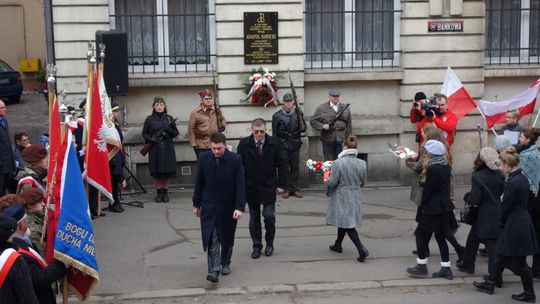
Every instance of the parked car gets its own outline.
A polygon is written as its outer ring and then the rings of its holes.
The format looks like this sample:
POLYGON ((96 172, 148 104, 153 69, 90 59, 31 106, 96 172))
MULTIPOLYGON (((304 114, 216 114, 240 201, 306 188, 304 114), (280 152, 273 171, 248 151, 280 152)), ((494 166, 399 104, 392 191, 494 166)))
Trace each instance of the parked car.
POLYGON ((0 99, 6 99, 11 102, 18 102, 20 99, 23 91, 23 87, 21 78, 21 74, 6 63, 2 60, 0 60, 0 99))

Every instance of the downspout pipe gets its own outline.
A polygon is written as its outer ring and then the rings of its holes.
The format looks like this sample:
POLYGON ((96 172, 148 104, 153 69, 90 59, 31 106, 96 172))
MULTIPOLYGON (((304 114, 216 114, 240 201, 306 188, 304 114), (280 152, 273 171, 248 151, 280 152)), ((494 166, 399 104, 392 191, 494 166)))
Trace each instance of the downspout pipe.
POLYGON ((52 0, 44 0, 44 7, 45 27, 45 31, 47 58, 47 64, 55 64, 55 54, 54 41, 53 18, 53 13, 52 0))

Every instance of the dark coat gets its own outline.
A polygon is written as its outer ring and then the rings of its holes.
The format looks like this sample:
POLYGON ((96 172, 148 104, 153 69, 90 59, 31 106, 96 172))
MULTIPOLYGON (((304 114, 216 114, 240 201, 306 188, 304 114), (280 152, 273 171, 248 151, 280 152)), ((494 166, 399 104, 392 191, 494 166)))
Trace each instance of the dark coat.
POLYGON ((272 136, 276 137, 279 141, 282 147, 283 148, 289 151, 298 151, 301 147, 302 144, 301 139, 301 132, 305 132, 306 127, 306 123, 303 116, 303 112, 299 111, 300 116, 303 124, 303 128, 300 128, 299 120, 298 118, 297 109, 293 109, 289 114, 285 113, 284 109, 280 109, 280 110, 274 113, 272 117, 272 136))
POLYGON ((473 175, 471 179, 471 189, 468 201, 473 204, 478 206, 478 214, 476 223, 473 224, 471 228, 475 232, 479 239, 490 239, 497 238, 500 232, 499 222, 493 219, 499 219, 501 215, 501 200, 500 198, 504 189, 504 180, 500 172, 492 170, 485 166, 481 166, 473 175))
POLYGON ((158 173, 176 173, 176 158, 173 138, 177 137, 179 133, 175 123, 169 125, 174 119, 169 115, 165 113, 161 115, 153 111, 152 115, 148 116, 145 120, 142 132, 142 135, 146 143, 152 144, 152 147, 149 152, 149 170, 151 174, 158 173), (158 138, 152 137, 162 130, 164 130, 158 138))
POLYGON ((447 165, 434 164, 429 166, 426 175, 426 180, 423 186, 422 193, 422 198, 420 206, 423 215, 436 215, 451 212, 455 207, 450 197, 451 167, 447 165))
POLYGON ((203 244, 204 251, 208 246, 214 226, 217 225, 218 233, 220 237, 220 241, 223 247, 232 247, 234 244, 234 240, 237 222, 233 217, 234 210, 245 211, 245 193, 244 172, 241 157, 227 150, 222 157, 219 165, 216 164, 216 160, 211 151, 204 151, 199 155, 198 168, 194 192, 192 200, 193 206, 201 209, 200 219, 203 244))
POLYGON ((262 151, 262 156, 258 156, 254 136, 252 135, 241 140, 237 148, 237 152, 242 158, 245 171, 246 199, 248 203, 255 203, 259 202, 266 205, 275 203, 276 199, 276 187, 284 188, 286 183, 285 175, 286 165, 286 161, 280 151, 280 145, 277 139, 266 134, 262 151), (276 176, 276 169, 278 169, 278 173, 276 176))
MULTIPOLYGON (((56 298, 51 286, 53 282, 54 282, 66 275, 67 269, 62 262, 56 261, 44 268, 42 268, 38 262, 32 257, 23 253, 22 255, 27 264, 35 294, 40 304, 56 304, 56 298)), ((13 244, 20 248, 24 248, 25 250, 29 250, 28 244, 24 241, 15 237, 13 240, 13 244)), ((34 251, 38 251, 38 248, 33 247, 34 251)))
MULTIPOLYGON (((109 161, 110 167, 111 175, 122 176, 123 174, 123 169, 125 162, 125 156, 123 155, 123 151, 118 151, 113 158, 109 161)), ((115 120, 115 127, 119 135, 121 143, 123 143, 123 134, 119 124, 115 120)))
MULTIPOLYGON (((20 256, 16 259, 9 272, 2 286, 0 286, 0 295, 1 303, 18 304, 37 304, 39 303, 34 292, 31 292, 33 288, 29 270, 24 258, 20 256)), ((0 246, 0 254, 6 249, 4 245, 0 246)))
POLYGON ((522 174, 522 170, 519 169, 509 174, 505 185, 502 203, 502 212, 500 220, 500 224, 503 228, 503 232, 499 235, 495 249, 497 254, 508 257, 521 257, 531 255, 538 253, 538 246, 533 224, 528 213, 527 204, 529 193, 529 184, 527 178, 522 174))
POLYGON ((9 133, 9 126, 6 118, 4 116, 4 121, 6 125, 6 129, 0 123, 0 174, 14 174, 16 170, 14 158, 11 141, 9 133))

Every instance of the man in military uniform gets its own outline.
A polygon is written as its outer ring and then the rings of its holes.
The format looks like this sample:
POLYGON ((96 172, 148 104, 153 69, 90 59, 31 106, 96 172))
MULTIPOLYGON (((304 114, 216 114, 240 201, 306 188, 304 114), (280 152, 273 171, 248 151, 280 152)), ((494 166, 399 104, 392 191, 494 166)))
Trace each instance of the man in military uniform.
POLYGON ((345 107, 345 104, 340 103, 340 97, 341 93, 336 89, 331 89, 329 92, 329 101, 318 106, 310 121, 310 125, 315 129, 321 132, 321 139, 323 147, 324 160, 336 160, 338 155, 342 150, 342 142, 352 133, 351 120, 351 114, 348 108, 344 111, 339 116, 334 122, 330 124, 331 120, 337 116, 345 107))
POLYGON ((280 145, 280 151, 286 161, 286 175, 287 177, 285 190, 281 195, 285 199, 292 195, 298 198, 303 198, 302 194, 297 186, 297 182, 299 174, 300 149, 302 144, 301 139, 301 132, 305 132, 306 126, 302 112, 295 107, 292 93, 286 93, 283 97, 283 102, 282 109, 273 114, 272 119, 272 136, 278 138, 280 145))
POLYGON ((217 132, 223 132, 226 125, 226 121, 221 112, 222 111, 217 110, 214 103, 214 97, 212 91, 207 89, 199 92, 200 100, 200 105, 190 113, 189 124, 188 128, 190 145, 194 148, 195 153, 198 159, 200 152, 206 151, 210 151, 210 137, 217 132))

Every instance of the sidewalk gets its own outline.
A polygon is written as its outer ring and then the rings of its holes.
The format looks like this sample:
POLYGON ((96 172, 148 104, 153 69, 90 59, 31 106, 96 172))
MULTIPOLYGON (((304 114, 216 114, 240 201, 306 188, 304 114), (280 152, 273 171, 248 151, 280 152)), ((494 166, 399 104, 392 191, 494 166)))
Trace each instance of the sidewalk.
MULTIPOLYGON (((248 229, 249 214, 245 214, 239 223, 231 267, 232 272, 228 277, 220 276, 220 282, 216 285, 206 281, 206 255, 202 250, 198 218, 193 217, 191 203, 191 192, 187 190, 172 192, 170 204, 157 204, 152 201, 154 194, 147 194, 136 197, 125 196, 126 202, 135 199, 145 202, 144 208, 126 206, 125 213, 117 214, 107 212, 107 216, 93 221, 94 225, 100 272, 100 283, 93 293, 92 300, 136 299, 203 295, 212 294, 246 294, 357 289, 403 286, 463 284, 471 281, 471 277, 454 270, 455 279, 451 281, 436 279, 417 280, 408 278, 404 268, 413 266, 416 261, 411 252, 415 247, 413 234, 416 224, 414 220, 416 206, 408 200, 410 188, 406 187, 375 187, 362 189, 365 199, 363 207, 364 217, 363 227, 359 231, 362 242, 369 248, 370 255, 364 264, 356 261, 357 253, 351 241, 347 237, 343 243, 344 251, 342 255, 328 250, 328 246, 335 240, 336 228, 325 225, 325 216, 328 200, 323 191, 306 191, 303 199, 290 198, 286 200, 279 198, 277 202, 277 229, 274 255, 270 257, 263 256, 256 260, 251 259, 251 242, 248 229)), ((432 241, 431 248, 432 254, 428 266, 431 273, 440 268, 437 244, 432 241)), ((487 272, 486 259, 479 256, 476 271, 477 277, 487 272)), ((455 237, 464 245, 469 226, 463 224, 455 237)), ((455 197, 460 199, 470 186, 455 186, 455 197)), ((451 260, 454 265, 457 256, 453 254, 451 260)), ((461 208, 462 201, 458 199, 455 203, 461 208)))

